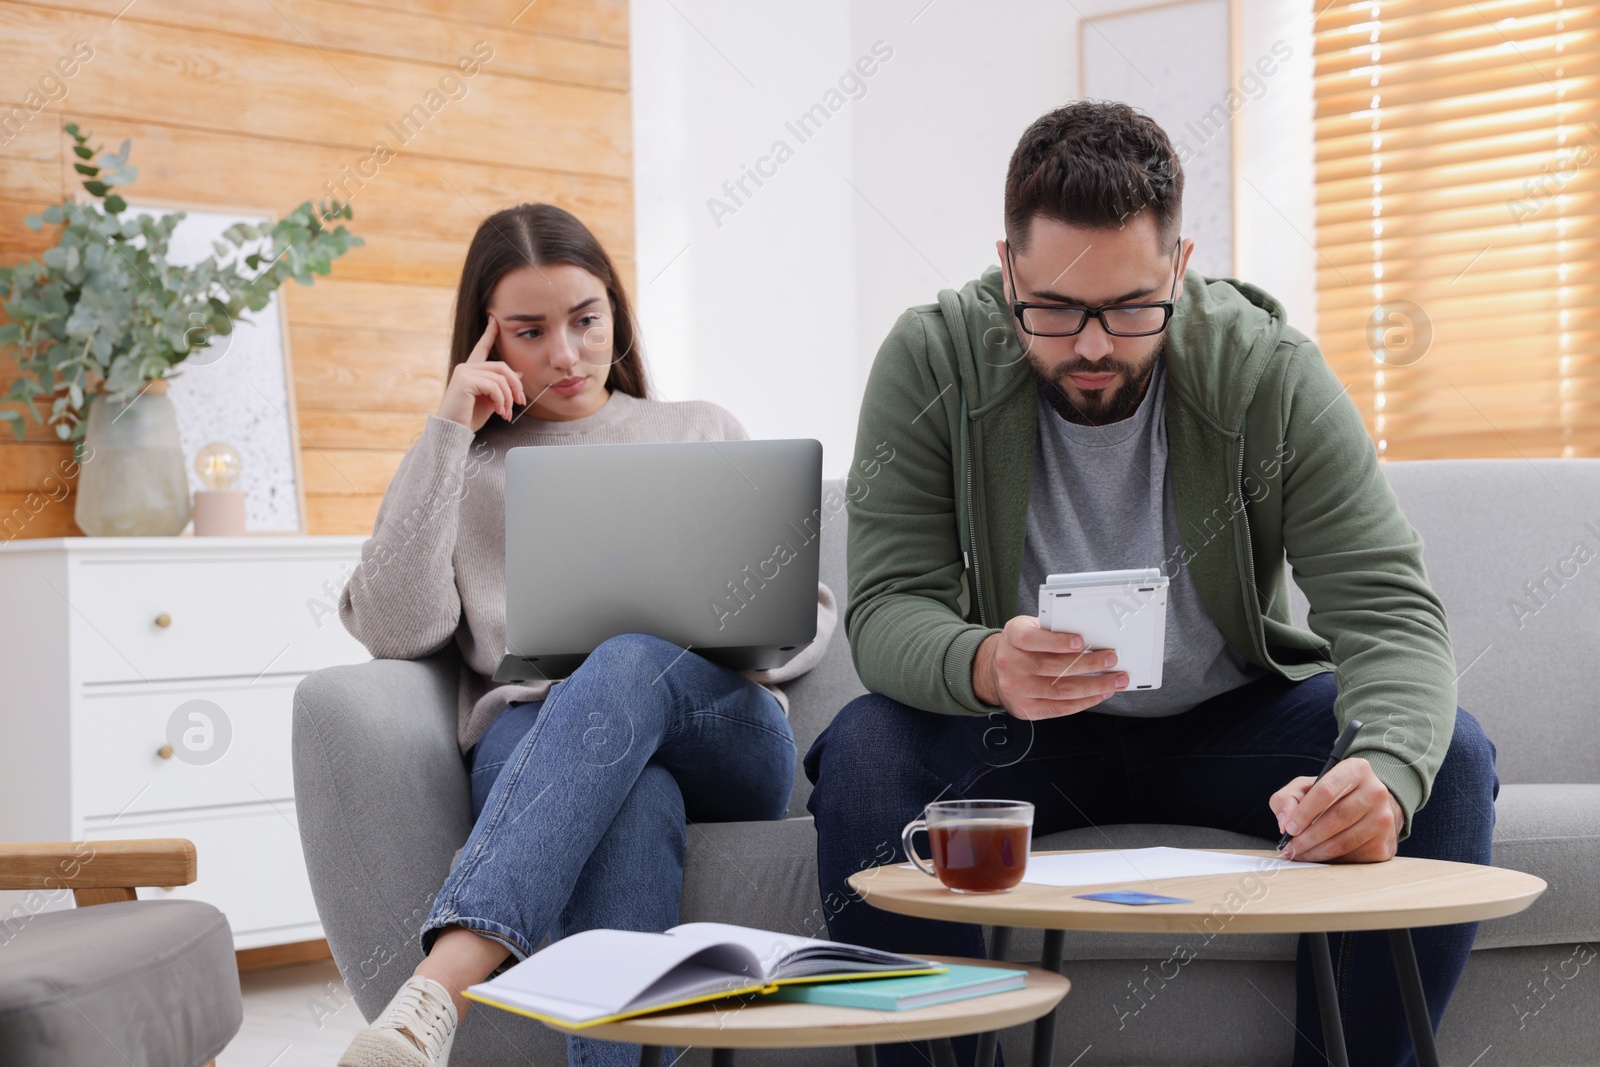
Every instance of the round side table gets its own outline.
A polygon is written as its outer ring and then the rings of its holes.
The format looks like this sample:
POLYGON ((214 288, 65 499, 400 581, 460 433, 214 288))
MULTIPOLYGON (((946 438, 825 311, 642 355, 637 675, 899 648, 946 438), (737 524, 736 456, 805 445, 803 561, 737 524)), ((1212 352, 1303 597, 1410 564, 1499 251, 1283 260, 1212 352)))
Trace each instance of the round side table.
MULTIPOLYGON (((1054 887, 1025 883, 1000 894, 958 894, 908 865, 890 865, 857 872, 847 881, 870 905, 899 914, 996 926, 994 956, 1002 961, 1014 926, 1046 930, 1041 967, 1060 971, 1064 931, 1181 932, 1222 915, 1221 930, 1228 933, 1292 933, 1309 935, 1327 1054, 1335 1067, 1348 1067, 1327 937, 1329 931, 1387 930, 1418 1067, 1438 1067, 1438 1057, 1410 933, 1411 928, 1484 920, 1521 912, 1543 893, 1547 884, 1536 876, 1497 867, 1399 856, 1383 862, 1133 881, 1091 886, 1054 887), (1193 902, 1134 907, 1078 898, 1078 893, 1133 890, 1187 898, 1193 902)), ((1035 1022, 1032 1067, 1050 1067, 1054 1051, 1055 1013, 1050 1011, 1035 1022)), ((991 1031, 980 1040, 978 1066, 992 1067, 995 1036, 991 1031)), ((1281 858, 1271 850, 1214 850, 1267 859, 1281 858)))
MULTIPOLYGON (((712 1049, 713 1067, 731 1067, 735 1049, 855 1046, 857 1067, 874 1067, 876 1044, 931 1039, 936 1067, 957 1067, 949 1038, 1040 1019, 1052 1013, 1071 987, 1067 979, 1052 971, 1011 963, 1006 967, 1028 971, 1025 987, 901 1012, 777 1001, 759 994, 722 1000, 576 1029, 545 1021, 552 1029, 601 1039, 641 1044, 640 1067, 659 1067, 662 1047, 695 1045, 712 1049)), ((926 957, 942 963, 993 966, 991 961, 934 956, 926 957)))

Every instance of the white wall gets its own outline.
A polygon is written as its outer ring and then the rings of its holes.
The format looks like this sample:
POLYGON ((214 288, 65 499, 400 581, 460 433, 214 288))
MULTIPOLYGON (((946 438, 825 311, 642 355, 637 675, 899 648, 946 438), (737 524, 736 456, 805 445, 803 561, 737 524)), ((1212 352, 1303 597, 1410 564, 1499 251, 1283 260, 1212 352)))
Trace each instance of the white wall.
POLYGON ((996 262, 994 243, 1003 233, 1003 188, 1008 161, 1023 130, 1044 111, 1075 99, 1075 16, 1071 5, 1047 0, 1021 0, 981 8, 967 0, 882 0, 855 4, 853 36, 856 49, 879 38, 893 43, 896 55, 877 95, 864 101, 857 115, 853 181, 859 189, 856 227, 857 357, 863 379, 885 335, 905 307, 934 301, 940 288, 959 288, 996 262))
POLYGON ((858 380, 855 347, 854 195, 848 184, 855 102, 847 100, 803 142, 784 125, 820 102, 852 61, 846 0, 810 0, 806 5, 754 6, 727 0, 637 0, 631 5, 638 274, 637 301, 647 359, 663 397, 711 399, 732 411, 755 437, 816 437, 823 442, 827 474, 843 471, 853 441, 858 380), (724 191, 764 157, 769 177, 724 191), (781 164, 772 159, 771 148, 782 140, 794 154, 781 164), (732 213, 712 210, 715 197, 732 213))
POLYGON ((1316 338, 1314 215, 1312 5, 1294 0, 1240 0, 1241 46, 1237 65, 1248 67, 1281 43, 1291 54, 1266 81, 1266 92, 1243 107, 1236 121, 1242 140, 1242 167, 1236 189, 1238 276, 1266 288, 1285 305, 1290 322, 1309 336, 1316 338))
MULTIPOLYGON (((960 286, 994 262, 1006 165, 1018 136, 1038 114, 1076 98, 1078 20, 1145 4, 1142 0, 1081 0, 1077 5, 1035 0, 819 0, 806 6, 740 5, 724 0, 633 0, 632 40, 640 315, 648 359, 663 396, 709 398, 732 410, 756 437, 811 436, 823 441, 827 477, 847 470, 865 374, 889 326, 907 306, 934 301, 939 288, 960 286), (804 144, 785 124, 819 101, 876 42, 892 54, 875 69, 804 144), (758 186, 748 177, 737 202, 722 189, 782 140, 794 153, 758 186), (712 197, 733 209, 713 219, 712 197)), ((1313 334, 1313 295, 1310 11, 1298 0, 1241 0, 1239 65, 1249 66, 1281 40, 1291 53, 1233 117, 1230 132, 1241 139, 1243 164, 1236 192, 1237 272, 1283 300, 1295 325, 1313 334)))

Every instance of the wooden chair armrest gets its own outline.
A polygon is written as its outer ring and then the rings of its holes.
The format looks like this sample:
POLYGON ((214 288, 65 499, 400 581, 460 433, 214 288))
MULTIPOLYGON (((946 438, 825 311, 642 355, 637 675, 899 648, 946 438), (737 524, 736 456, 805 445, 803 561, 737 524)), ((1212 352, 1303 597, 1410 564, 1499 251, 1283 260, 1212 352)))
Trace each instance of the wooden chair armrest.
POLYGON ((197 878, 197 859, 194 844, 185 838, 92 841, 0 843, 0 890, 72 888, 78 906, 136 899, 137 886, 171 886, 192 884, 197 878))

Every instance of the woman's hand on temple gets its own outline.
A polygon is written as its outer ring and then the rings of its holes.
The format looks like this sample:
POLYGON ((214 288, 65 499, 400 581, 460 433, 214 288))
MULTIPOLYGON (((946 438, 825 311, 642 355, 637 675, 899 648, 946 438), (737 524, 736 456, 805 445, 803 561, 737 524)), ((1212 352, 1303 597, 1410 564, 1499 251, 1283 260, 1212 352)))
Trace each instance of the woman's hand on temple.
POLYGON ((475 432, 483 426, 491 414, 496 413, 508 421, 512 418, 512 404, 526 405, 528 401, 522 385, 521 374, 502 361, 489 358, 498 334, 498 322, 491 314, 486 329, 467 359, 454 368, 438 411, 438 415, 467 426, 475 432))

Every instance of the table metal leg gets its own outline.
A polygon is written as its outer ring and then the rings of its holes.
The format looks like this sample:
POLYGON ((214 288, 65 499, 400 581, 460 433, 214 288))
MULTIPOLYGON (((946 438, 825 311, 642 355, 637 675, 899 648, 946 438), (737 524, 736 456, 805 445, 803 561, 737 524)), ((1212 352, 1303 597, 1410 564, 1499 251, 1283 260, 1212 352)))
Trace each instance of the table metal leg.
POLYGON ((975 1067, 994 1067, 997 1047, 997 1031, 986 1031, 978 1036, 975 1060, 975 1067))
POLYGON ((711 1059, 712 1067, 734 1067, 734 1050, 729 1048, 718 1048, 711 1050, 711 1059))
POLYGON ((1409 928, 1388 931, 1391 950, 1413 1043, 1415 1059, 1418 1067, 1440 1067, 1432 1025, 1409 928))
POLYGON ((951 1038, 941 1038, 929 1041, 934 1067, 958 1067, 951 1038))
POLYGON ((1349 1067, 1328 937, 1327 933, 1315 932, 1306 935, 1310 945, 1320 1015, 1322 1022, 1326 1057, 1333 1067, 1349 1067))
POLYGON ((854 1048, 856 1067, 876 1067, 875 1047, 871 1045, 861 1045, 854 1048))
MULTIPOLYGON (((1035 1021, 1032 1055, 1032 1067, 1051 1067, 1053 1060, 1058 1006, 1035 1021)), ((1064 932, 1059 930, 1045 930, 1040 966, 1044 970, 1060 973, 1064 944, 1064 932)), ((990 1067, 986 1064, 979 1067, 990 1067)))
MULTIPOLYGON (((995 1061, 998 1035, 996 1031, 988 1031, 979 1036, 976 1049, 975 1067, 994 1067, 995 1061)), ((1004 962, 1009 954, 1013 929, 1008 926, 996 926, 993 930, 989 959, 1004 962)))
POLYGON ((639 1067, 661 1067, 663 1047, 646 1045, 641 1047, 639 1061, 639 1067))
POLYGON ((1009 957, 1013 932, 1013 928, 1006 926, 994 926, 989 957, 993 961, 1005 961, 1009 957))

